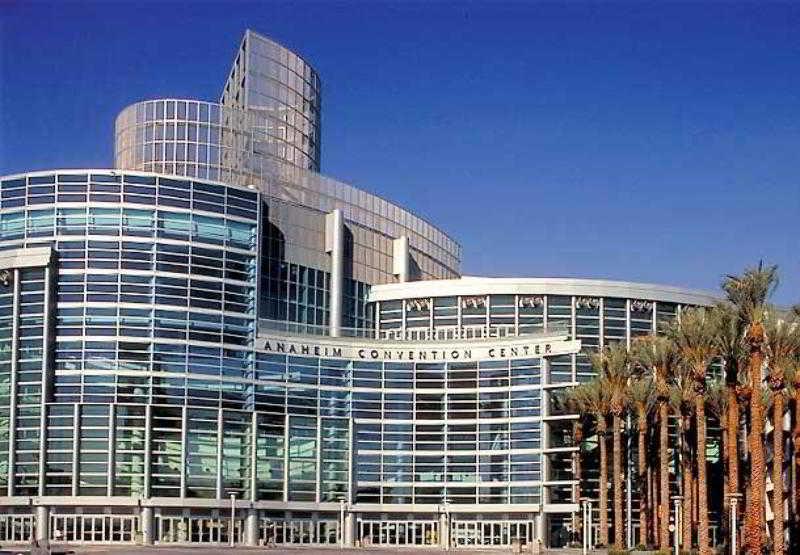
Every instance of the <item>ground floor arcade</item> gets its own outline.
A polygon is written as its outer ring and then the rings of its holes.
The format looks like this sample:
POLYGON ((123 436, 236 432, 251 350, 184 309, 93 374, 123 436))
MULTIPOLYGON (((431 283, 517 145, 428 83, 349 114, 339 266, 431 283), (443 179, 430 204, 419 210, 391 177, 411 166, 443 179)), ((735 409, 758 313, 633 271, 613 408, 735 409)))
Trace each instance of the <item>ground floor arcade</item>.
POLYGON ((514 545, 563 544, 565 527, 570 520, 570 514, 533 512, 517 513, 461 513, 440 508, 430 512, 363 512, 342 507, 339 511, 303 511, 291 510, 199 508, 144 506, 115 507, 91 506, 31 506, 6 507, 0 513, 0 544, 27 543, 34 538, 52 543, 76 544, 207 545, 242 545, 249 546, 272 545, 421 547, 435 548, 508 547, 514 545))

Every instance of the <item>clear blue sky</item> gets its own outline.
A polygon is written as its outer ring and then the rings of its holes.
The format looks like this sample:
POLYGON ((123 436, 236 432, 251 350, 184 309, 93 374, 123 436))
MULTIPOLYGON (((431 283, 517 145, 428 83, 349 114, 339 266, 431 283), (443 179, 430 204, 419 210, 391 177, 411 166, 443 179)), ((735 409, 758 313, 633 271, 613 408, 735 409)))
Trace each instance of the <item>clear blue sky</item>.
POLYGON ((722 276, 762 259, 781 265, 782 284, 775 299, 783 305, 800 300, 800 4, 574 3, 463 4, 315 3, 35 3, 2 1, 0 5, 2 65, 0 71, 0 174, 36 169, 112 165, 113 119, 122 107, 141 99, 168 96, 216 99, 245 27, 271 36, 306 57, 323 76, 323 172, 385 196, 433 220, 464 244, 464 273, 509 276, 569 276, 628 279, 715 290, 722 276))

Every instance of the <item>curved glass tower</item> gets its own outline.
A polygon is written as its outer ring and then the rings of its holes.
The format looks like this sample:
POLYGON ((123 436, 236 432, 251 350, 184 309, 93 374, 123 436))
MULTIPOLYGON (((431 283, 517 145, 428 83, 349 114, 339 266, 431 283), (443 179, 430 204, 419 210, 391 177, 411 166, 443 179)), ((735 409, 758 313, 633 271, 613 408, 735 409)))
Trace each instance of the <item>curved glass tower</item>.
POLYGON ((314 68, 297 54, 264 36, 247 30, 238 51, 220 99, 221 105, 246 110, 250 117, 248 126, 254 137, 254 148, 264 155, 287 162, 301 168, 320 171, 320 159, 321 84, 319 77, 314 68))

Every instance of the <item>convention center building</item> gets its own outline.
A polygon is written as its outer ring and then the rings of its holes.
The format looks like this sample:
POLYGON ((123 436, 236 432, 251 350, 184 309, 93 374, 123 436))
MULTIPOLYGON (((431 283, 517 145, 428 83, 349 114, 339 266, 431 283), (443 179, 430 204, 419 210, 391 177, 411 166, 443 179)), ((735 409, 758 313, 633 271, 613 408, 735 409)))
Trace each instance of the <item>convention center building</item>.
POLYGON ((320 174, 321 83, 307 61, 266 37, 246 31, 218 102, 178 99, 147 100, 124 108, 115 121, 114 169, 58 169, 0 177, 0 544, 19 542, 147 544, 299 544, 468 547, 562 542, 578 509, 571 423, 577 418, 551 403, 558 391, 593 376, 587 352, 655 330, 686 306, 709 305, 712 295, 670 287, 607 280, 461 278, 461 245, 439 228, 392 202, 320 174))

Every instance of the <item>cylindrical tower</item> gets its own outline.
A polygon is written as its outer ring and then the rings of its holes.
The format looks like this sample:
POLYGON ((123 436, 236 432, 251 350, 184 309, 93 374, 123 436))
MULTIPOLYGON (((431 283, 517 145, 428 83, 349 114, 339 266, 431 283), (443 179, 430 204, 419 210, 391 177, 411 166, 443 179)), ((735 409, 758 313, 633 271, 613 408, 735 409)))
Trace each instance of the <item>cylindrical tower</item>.
MULTIPOLYGON (((115 167, 215 180, 242 185, 250 184, 248 168, 252 166, 253 146, 254 142, 249 123, 252 118, 248 111, 203 101, 178 99, 157 99, 137 103, 127 107, 118 115, 115 125, 115 167)), ((267 165, 277 165, 278 161, 271 157, 267 165)))

